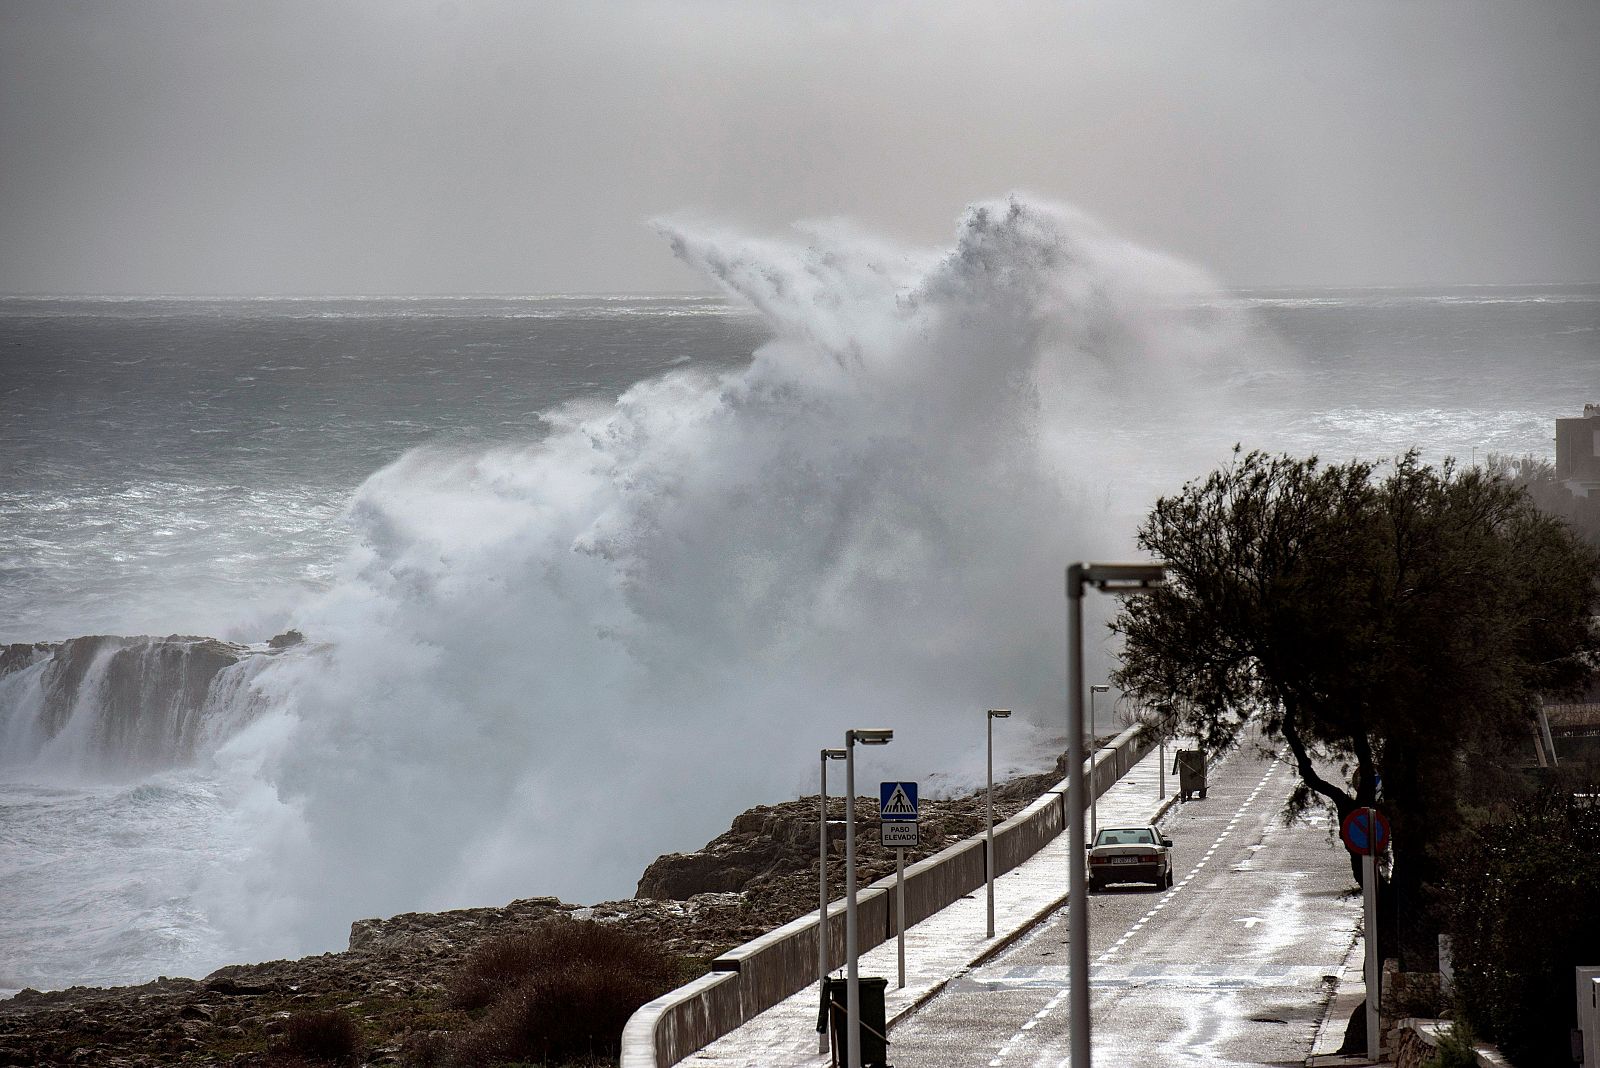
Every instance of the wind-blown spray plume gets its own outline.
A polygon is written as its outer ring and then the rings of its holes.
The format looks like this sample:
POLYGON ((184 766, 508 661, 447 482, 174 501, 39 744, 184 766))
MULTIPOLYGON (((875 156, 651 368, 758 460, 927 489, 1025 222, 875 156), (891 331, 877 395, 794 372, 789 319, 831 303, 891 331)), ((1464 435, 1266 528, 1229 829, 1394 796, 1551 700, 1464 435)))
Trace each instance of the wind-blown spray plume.
POLYGON ((353 917, 546 893, 587 900, 623 894, 657 852, 699 845, 742 806, 807 789, 815 751, 854 725, 892 725, 897 740, 861 773, 976 778, 977 711, 1000 702, 1054 725, 1063 703, 1061 566, 1071 557, 1123 551, 1151 489, 1195 468, 1195 452, 1227 443, 1196 428, 1220 423, 1243 338, 1196 271, 1118 240, 1076 213, 1019 198, 970 208, 946 253, 900 250, 829 227, 806 230, 798 242, 758 241, 662 222, 676 253, 767 319, 773 337, 741 371, 716 376, 689 369, 635 385, 610 406, 552 412, 553 430, 539 443, 484 452, 415 451, 366 481, 350 513, 361 540, 335 587, 294 619, 314 648, 260 667, 250 685, 265 709, 214 754, 222 773, 237 784, 239 834, 252 843, 236 877, 208 888, 210 916, 261 953, 337 945, 353 917))

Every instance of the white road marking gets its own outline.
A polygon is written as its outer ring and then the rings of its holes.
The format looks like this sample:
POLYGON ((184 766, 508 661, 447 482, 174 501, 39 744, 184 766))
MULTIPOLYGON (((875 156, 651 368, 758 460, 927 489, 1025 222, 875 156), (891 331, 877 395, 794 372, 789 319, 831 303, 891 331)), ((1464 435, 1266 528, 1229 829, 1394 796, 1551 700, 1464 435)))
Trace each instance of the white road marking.
MULTIPOLYGON (((1141 928, 1205 867, 1209 860, 1279 767, 1278 761, 1274 761, 1263 777, 1194 868, 1163 895, 1161 901, 1151 908, 1093 962, 1098 965, 1104 964, 1141 928)), ((1070 990, 1064 987, 1059 989, 1046 1006, 1027 1022, 996 1051, 996 1056, 988 1062, 989 1068, 1003 1068, 1005 1059, 1019 1041, 1057 1006, 1070 990)), ((1235 922, 1245 922, 1248 929, 1261 920, 1251 917, 1235 922)), ((1060 1068, 1069 1062, 1062 1060, 1060 1068)))

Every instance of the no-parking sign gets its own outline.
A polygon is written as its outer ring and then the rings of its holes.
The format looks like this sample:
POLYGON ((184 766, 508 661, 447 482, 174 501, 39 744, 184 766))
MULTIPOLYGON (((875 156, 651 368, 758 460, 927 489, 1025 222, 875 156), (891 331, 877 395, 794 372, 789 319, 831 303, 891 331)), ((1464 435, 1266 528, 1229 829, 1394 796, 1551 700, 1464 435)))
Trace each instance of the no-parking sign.
POLYGON ((1341 823, 1341 838, 1350 852, 1356 855, 1378 854, 1385 850, 1389 842, 1390 830, 1388 821, 1382 813, 1375 809, 1363 807, 1351 812, 1341 823))

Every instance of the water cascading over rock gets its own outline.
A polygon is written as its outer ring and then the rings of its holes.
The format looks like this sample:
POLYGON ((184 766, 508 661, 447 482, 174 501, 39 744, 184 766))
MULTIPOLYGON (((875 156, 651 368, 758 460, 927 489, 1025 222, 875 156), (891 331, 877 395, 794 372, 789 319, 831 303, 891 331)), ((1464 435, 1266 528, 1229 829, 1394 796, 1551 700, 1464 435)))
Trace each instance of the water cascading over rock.
POLYGON ((293 643, 281 641, 265 650, 209 638, 177 635, 165 637, 95 635, 53 643, 13 644, 0 650, 0 767, 30 766, 91 777, 124 778, 188 764, 250 718, 260 705, 247 683, 265 660, 293 643))

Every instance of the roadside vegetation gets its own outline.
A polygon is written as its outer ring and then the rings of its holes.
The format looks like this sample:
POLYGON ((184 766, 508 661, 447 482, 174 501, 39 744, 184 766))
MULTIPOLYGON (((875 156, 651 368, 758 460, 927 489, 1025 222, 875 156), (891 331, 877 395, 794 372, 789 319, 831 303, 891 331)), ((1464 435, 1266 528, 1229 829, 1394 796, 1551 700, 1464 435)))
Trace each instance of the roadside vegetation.
POLYGON ((1300 778, 1285 806, 1289 819, 1320 808, 1339 818, 1372 804, 1388 815, 1398 860, 1380 878, 1379 950, 1407 971, 1436 970, 1439 933, 1456 933, 1463 1015, 1522 1064, 1552 1063, 1550 1051, 1526 1038, 1530 1004, 1551 1005, 1541 1025, 1564 1044, 1570 1007, 1573 952, 1600 959, 1594 809, 1549 800, 1574 797, 1574 783, 1558 787, 1523 768, 1541 702, 1581 693, 1600 669, 1600 514, 1587 538, 1574 523, 1587 523, 1584 508, 1558 513, 1553 474, 1534 463, 1467 469, 1425 466, 1414 452, 1385 465, 1354 461, 1341 465, 1237 450, 1229 464, 1158 503, 1137 534, 1140 548, 1169 563, 1167 586, 1126 602, 1112 626, 1126 639, 1118 686, 1146 708, 1145 727, 1154 735, 1193 734, 1211 751, 1234 747, 1253 723, 1269 745, 1288 751, 1300 778))
POLYGON ((1475 1037, 1470 1027, 1457 1022, 1441 1036, 1434 1054, 1422 1063, 1421 1068, 1478 1068, 1478 1062, 1475 1037))
POLYGON ((1511 457, 1490 453, 1485 464, 1490 473, 1525 491, 1536 507, 1548 514, 1565 520, 1582 539, 1600 548, 1600 495, 1576 496, 1557 476, 1553 462, 1527 454, 1521 457, 1511 457))
POLYGON ((1600 794, 1574 792, 1569 785, 1548 788, 1488 814, 1462 840, 1443 888, 1445 924, 1452 941, 1458 1018, 1498 1046, 1517 1065, 1566 1064, 1573 1003, 1574 967, 1600 963, 1600 794))
POLYGON ((586 1068, 617 1063, 622 1030, 635 1009, 686 980, 692 964, 619 927, 588 921, 560 919, 545 922, 527 931, 494 939, 479 947, 461 966, 448 993, 451 1006, 468 1014, 469 1024, 455 1032, 419 1036, 407 1050, 407 1061, 418 1068, 484 1068, 501 1065, 538 1065, 547 1068, 586 1068))
POLYGON ((1271 744, 1287 747, 1301 778, 1287 805, 1291 816, 1324 806, 1340 818, 1367 804, 1383 809, 1405 858, 1381 893, 1387 919, 1378 933, 1386 956, 1400 956, 1404 970, 1433 970, 1441 922, 1433 903, 1471 798, 1515 796, 1527 788, 1506 755, 1527 748, 1542 695, 1577 692, 1593 677, 1600 640, 1593 619, 1600 597, 1600 552, 1579 540, 1566 522, 1538 510, 1523 489, 1482 469, 1425 466, 1413 452, 1385 466, 1359 461, 1323 467, 1317 460, 1236 452, 1233 462, 1157 505, 1138 533, 1139 546, 1168 563, 1168 586, 1127 602, 1113 625, 1127 639, 1118 684, 1149 709, 1152 731, 1193 733, 1211 750, 1230 748, 1253 722, 1271 744))

